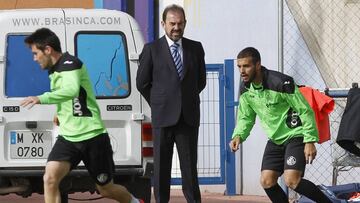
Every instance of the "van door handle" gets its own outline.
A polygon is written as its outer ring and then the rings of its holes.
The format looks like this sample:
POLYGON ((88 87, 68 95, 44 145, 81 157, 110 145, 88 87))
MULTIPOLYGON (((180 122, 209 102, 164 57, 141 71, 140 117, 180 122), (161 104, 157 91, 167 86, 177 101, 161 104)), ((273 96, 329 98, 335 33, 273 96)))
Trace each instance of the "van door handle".
POLYGON ((131 118, 132 120, 136 121, 140 121, 145 120, 145 117, 143 113, 132 113, 131 118))
POLYGON ((31 129, 36 129, 37 127, 37 121, 26 121, 25 124, 26 128, 31 129))

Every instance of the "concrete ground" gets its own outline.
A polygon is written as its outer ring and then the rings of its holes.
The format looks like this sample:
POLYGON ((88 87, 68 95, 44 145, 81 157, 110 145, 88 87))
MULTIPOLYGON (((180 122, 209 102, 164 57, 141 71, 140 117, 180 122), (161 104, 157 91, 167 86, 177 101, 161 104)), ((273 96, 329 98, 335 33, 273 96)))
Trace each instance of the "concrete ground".
MULTIPOLYGON (((266 197, 262 196, 224 196, 223 194, 219 193, 202 192, 202 202, 207 203, 230 203, 234 202, 239 203, 268 203, 272 202, 266 197)), ((0 203, 39 203, 44 202, 42 195, 35 194, 28 198, 23 198, 16 195, 12 195, 0 196, 0 203)), ((115 203, 115 201, 111 200, 100 199, 91 201, 88 199, 98 198, 98 195, 91 195, 88 193, 77 193, 69 195, 69 203, 79 203, 83 202, 92 203, 115 203), (80 199, 83 201, 78 201, 74 199, 80 199)), ((171 196, 170 203, 187 203, 183 196, 181 190, 177 189, 173 189, 171 192, 171 196)), ((151 203, 155 203, 156 202, 152 199, 151 203)))

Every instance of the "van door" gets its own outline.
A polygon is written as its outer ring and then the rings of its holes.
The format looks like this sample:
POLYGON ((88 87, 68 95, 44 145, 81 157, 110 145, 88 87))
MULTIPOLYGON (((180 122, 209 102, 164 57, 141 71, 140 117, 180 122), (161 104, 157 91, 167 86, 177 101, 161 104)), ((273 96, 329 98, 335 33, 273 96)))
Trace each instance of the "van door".
POLYGON ((5 28, 0 30, 0 40, 5 43, 0 43, 0 76, 3 82, 0 83, 0 104, 1 108, 0 117, 0 144, 1 148, 0 153, 0 159, 1 167, 17 167, 44 166, 49 153, 56 139, 57 131, 52 122, 55 111, 55 106, 51 105, 36 105, 31 109, 23 108, 19 106, 21 100, 28 96, 34 96, 39 95, 49 90, 49 82, 47 70, 41 70, 40 66, 34 61, 31 51, 24 43, 24 38, 40 27, 47 27, 54 31, 59 37, 63 48, 65 40, 64 25, 60 22, 64 22, 64 15, 61 9, 49 9, 47 10, 18 10, 4 11, 0 12, 0 23, 5 28))
POLYGON ((114 155, 115 166, 137 166, 141 167, 142 163, 141 152, 141 124, 142 114, 140 114, 140 95, 136 88, 135 82, 137 66, 137 61, 133 61, 129 60, 132 53, 136 53, 135 47, 135 43, 127 14, 118 11, 102 10, 87 10, 87 11, 76 9, 65 9, 66 27, 66 36, 67 50, 81 59, 87 67, 102 115, 111 139, 114 155))

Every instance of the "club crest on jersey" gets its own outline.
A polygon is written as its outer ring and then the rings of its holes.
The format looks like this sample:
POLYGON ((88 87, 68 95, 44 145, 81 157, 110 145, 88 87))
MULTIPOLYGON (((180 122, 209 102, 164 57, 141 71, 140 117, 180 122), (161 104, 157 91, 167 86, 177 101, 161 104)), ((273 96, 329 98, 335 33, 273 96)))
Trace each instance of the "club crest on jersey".
POLYGON ((292 156, 291 156, 289 158, 288 156, 286 163, 288 164, 286 165, 292 166, 296 164, 296 158, 292 156))
POLYGON ((106 173, 102 173, 98 175, 97 178, 98 182, 102 184, 107 182, 109 177, 106 173))

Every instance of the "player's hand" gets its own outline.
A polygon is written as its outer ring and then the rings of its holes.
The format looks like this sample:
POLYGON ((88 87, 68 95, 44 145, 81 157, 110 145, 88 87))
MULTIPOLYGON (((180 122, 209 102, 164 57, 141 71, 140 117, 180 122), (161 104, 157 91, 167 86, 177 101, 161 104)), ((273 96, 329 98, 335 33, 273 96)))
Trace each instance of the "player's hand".
POLYGON ((54 125, 59 126, 60 125, 57 115, 55 115, 53 119, 53 121, 54 125))
POLYGON ((232 151, 232 152, 236 152, 239 148, 240 141, 240 137, 236 137, 234 138, 230 141, 229 146, 232 151))
POLYGON ((30 109, 36 104, 40 104, 40 99, 36 96, 30 96, 28 97, 27 97, 23 100, 21 101, 20 106, 24 107, 28 107, 28 109, 30 109))
POLYGON ((316 148, 314 143, 305 143, 304 153, 305 155, 306 163, 308 164, 312 164, 312 163, 316 156, 317 152, 316 148))

